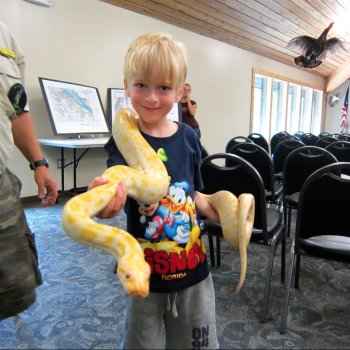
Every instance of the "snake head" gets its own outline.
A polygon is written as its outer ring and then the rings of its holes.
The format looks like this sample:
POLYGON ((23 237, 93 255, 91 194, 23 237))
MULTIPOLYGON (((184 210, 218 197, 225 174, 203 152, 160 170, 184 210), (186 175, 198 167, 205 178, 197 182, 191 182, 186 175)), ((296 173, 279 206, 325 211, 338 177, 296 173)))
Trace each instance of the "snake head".
POLYGON ((149 265, 144 259, 140 259, 139 256, 134 255, 134 256, 123 257, 119 259, 117 272, 119 279, 128 295, 132 296, 136 296, 144 298, 148 296, 149 292, 149 281, 151 270, 149 265))

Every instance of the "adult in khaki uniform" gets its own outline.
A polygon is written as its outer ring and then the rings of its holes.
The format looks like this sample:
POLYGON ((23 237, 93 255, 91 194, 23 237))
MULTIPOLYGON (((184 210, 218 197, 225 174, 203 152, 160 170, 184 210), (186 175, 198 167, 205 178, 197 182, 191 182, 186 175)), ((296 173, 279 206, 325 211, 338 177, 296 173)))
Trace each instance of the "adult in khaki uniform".
POLYGON ((49 174, 47 162, 44 158, 36 137, 28 107, 26 93, 23 85, 24 75, 24 57, 7 27, 0 21, 0 320, 17 314, 28 308, 35 300, 35 288, 41 284, 41 279, 33 237, 28 227, 20 200, 21 182, 7 167, 8 160, 15 145, 28 160, 33 172, 34 178, 38 188, 38 195, 44 205, 51 205, 55 203, 57 198, 57 184, 49 174))

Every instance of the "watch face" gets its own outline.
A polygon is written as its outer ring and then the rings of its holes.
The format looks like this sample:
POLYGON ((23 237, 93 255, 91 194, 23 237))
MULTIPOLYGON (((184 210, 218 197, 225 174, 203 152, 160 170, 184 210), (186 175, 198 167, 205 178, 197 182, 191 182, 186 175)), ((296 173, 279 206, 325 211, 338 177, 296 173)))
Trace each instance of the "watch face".
POLYGON ((45 158, 43 159, 31 162, 30 164, 30 168, 33 170, 34 170, 39 167, 42 166, 49 167, 48 161, 45 158))

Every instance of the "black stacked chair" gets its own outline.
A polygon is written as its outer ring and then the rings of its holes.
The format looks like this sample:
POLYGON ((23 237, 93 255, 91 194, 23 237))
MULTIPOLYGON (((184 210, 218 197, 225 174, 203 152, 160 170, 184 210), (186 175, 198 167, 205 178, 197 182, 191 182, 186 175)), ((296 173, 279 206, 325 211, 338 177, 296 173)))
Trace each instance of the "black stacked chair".
MULTIPOLYGON (((350 162, 350 142, 348 141, 337 141, 333 143, 326 147, 326 149, 330 152, 336 157, 339 162, 350 162)), ((348 174, 347 170, 344 170, 347 175, 350 175, 350 171, 348 174)))
POLYGON ((333 137, 338 140, 345 140, 346 142, 345 138, 347 137, 343 138, 344 135, 343 134, 335 133, 331 135, 333 136, 333 137))
MULTIPOLYGON (((270 301, 271 282, 274 258, 278 244, 282 241, 281 266, 281 278, 284 282, 285 258, 285 242, 282 211, 274 206, 267 206, 264 186, 262 178, 254 167, 248 162, 239 156, 231 154, 219 153, 210 156, 203 161, 201 165, 201 170, 204 186, 204 193, 210 194, 221 190, 225 190, 229 191, 238 197, 241 193, 251 193, 255 199, 255 214, 254 227, 251 242, 259 243, 268 246, 270 249, 269 263, 267 269, 267 275, 264 299, 264 317, 267 318, 269 309, 270 301), (232 166, 219 165, 216 163, 225 164, 229 162, 232 166)), ((208 221, 206 227, 209 238, 213 235, 222 236, 222 232, 219 225, 208 221)), ((220 264, 220 247, 217 245, 217 251, 218 267, 220 264)))
POLYGON ((282 141, 291 137, 291 136, 288 132, 284 131, 283 132, 279 132, 273 135, 270 141, 270 148, 271 154, 274 154, 276 148, 278 144, 282 141))
POLYGON ((333 134, 333 138, 334 137, 338 140, 346 141, 350 141, 350 135, 348 134, 341 134, 337 133, 339 134, 333 134))
POLYGON ((227 153, 231 153, 231 151, 230 151, 235 145, 245 143, 253 143, 253 141, 247 137, 243 136, 236 136, 229 140, 230 141, 226 144, 225 151, 227 153))
POLYGON ((306 145, 316 145, 319 139, 319 137, 311 133, 304 133, 300 138, 301 141, 306 145))
MULTIPOLYGON (((280 182, 274 181, 273 167, 272 158, 265 149, 254 143, 241 143, 243 144, 238 144, 232 148, 230 153, 235 154, 241 157, 246 160, 256 168, 262 179, 265 187, 266 196, 266 200, 270 202, 277 202, 277 199, 281 196, 282 192, 282 183, 280 182)), ((225 166, 231 166, 230 161, 228 160, 225 166)), ((233 164, 235 164, 235 159, 233 164)))
POLYGON ((337 141, 337 139, 335 137, 331 136, 321 136, 317 142, 316 142, 315 146, 322 147, 320 148, 325 148, 333 143, 337 141))
POLYGON ((344 262, 350 262, 350 222, 349 218, 350 198, 350 180, 342 177, 341 174, 344 170, 350 172, 350 163, 337 163, 328 165, 314 172, 306 181, 301 190, 298 208, 295 237, 291 249, 291 261, 288 278, 284 307, 282 311, 281 324, 281 333, 285 333, 287 328, 288 308, 291 287, 293 282, 296 287, 298 287, 299 272, 301 263, 301 256, 307 256, 344 262))
POLYGON ((326 149, 330 152, 335 155, 339 162, 350 162, 350 142, 348 141, 337 141, 327 146, 326 149))
POLYGON ((290 230, 292 209, 296 209, 298 204, 300 192, 302 186, 308 177, 310 175, 316 170, 326 165, 337 162, 337 158, 331 153, 325 149, 314 146, 304 146, 296 149, 289 153, 285 161, 283 171, 283 198, 286 227, 287 227, 287 236, 289 236, 290 230))
POLYGON ((248 135, 248 138, 254 142, 256 144, 260 146, 268 152, 266 153, 270 153, 268 141, 266 139, 262 134, 256 133, 252 133, 248 135))
POLYGON ((290 152, 297 148, 304 146, 303 142, 300 141, 294 138, 289 138, 279 143, 276 148, 275 152, 273 155, 273 157, 274 173, 279 175, 278 176, 282 178, 282 173, 285 160, 290 152))
POLYGON ((319 138, 326 136, 332 136, 332 134, 328 132, 322 132, 319 134, 319 138))
POLYGON ((299 139, 301 138, 299 137, 301 137, 306 133, 302 131, 298 131, 294 133, 294 136, 299 139))

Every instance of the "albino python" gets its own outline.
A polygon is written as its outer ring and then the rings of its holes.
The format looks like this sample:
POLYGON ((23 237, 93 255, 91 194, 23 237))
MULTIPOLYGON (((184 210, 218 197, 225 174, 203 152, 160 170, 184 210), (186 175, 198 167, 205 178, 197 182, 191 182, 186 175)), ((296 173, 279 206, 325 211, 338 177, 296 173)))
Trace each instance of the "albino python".
MULTIPOLYGON (((129 196, 142 203, 149 204, 156 203, 167 194, 170 180, 165 166, 159 157, 142 136, 138 128, 136 113, 128 109, 121 109, 117 114, 113 122, 112 133, 119 150, 123 155, 128 165, 117 165, 109 168, 101 175, 108 180, 107 184, 95 187, 84 193, 74 197, 65 204, 63 211, 63 226, 66 233, 76 240, 83 243, 104 249, 113 255, 118 261, 118 267, 117 274, 124 288, 128 294, 142 297, 146 297, 149 293, 150 265, 145 261, 143 250, 137 240, 129 233, 119 228, 98 223, 92 218, 106 206, 116 193, 117 184, 122 181, 129 196)), ((251 235, 254 218, 254 197, 249 194, 242 194, 238 199, 228 191, 220 191, 212 195, 207 195, 208 200, 218 213, 223 231, 224 238, 230 242, 234 248, 239 248, 241 261, 240 279, 237 290, 241 288, 245 278, 247 266, 247 248, 251 235)))

